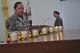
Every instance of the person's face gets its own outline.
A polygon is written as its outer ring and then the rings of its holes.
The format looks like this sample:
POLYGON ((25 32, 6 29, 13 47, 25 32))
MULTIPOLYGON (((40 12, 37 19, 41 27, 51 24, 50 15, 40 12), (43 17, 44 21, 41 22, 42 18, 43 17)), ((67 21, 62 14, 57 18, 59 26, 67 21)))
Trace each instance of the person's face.
POLYGON ((54 17, 56 17, 56 19, 59 15, 55 13, 53 13, 54 17))
POLYGON ((22 4, 18 4, 15 10, 15 11, 18 16, 22 16, 23 12, 24 12, 24 8, 22 4))

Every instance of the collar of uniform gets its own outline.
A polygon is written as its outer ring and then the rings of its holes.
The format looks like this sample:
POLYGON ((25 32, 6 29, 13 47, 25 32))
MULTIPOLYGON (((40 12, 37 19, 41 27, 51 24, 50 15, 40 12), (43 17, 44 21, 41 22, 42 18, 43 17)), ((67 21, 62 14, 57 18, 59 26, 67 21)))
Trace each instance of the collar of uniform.
POLYGON ((23 14, 22 16, 18 16, 15 12, 14 14, 15 18, 19 19, 19 18, 23 19, 23 14))

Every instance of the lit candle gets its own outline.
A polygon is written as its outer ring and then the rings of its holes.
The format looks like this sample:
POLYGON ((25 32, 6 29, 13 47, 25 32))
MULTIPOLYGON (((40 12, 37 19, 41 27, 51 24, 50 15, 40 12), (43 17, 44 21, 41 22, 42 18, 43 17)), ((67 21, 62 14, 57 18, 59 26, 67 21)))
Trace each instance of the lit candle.
POLYGON ((42 34, 47 34, 47 29, 44 27, 42 30, 42 34))
POLYGON ((39 33, 37 29, 36 29, 32 31, 34 37, 35 36, 39 35, 39 33))
POLYGON ((11 41, 17 41, 18 39, 17 33, 16 32, 12 32, 10 35, 11 41))
POLYGON ((59 26, 59 31, 62 31, 62 26, 59 26))
POLYGON ((58 32, 58 26, 56 26, 55 28, 54 26, 54 31, 57 32, 58 32))
POLYGON ((53 28, 51 26, 49 29, 50 34, 51 33, 53 32, 53 28))
POLYGON ((26 31, 21 31, 21 35, 23 39, 27 38, 28 36, 28 32, 26 31))

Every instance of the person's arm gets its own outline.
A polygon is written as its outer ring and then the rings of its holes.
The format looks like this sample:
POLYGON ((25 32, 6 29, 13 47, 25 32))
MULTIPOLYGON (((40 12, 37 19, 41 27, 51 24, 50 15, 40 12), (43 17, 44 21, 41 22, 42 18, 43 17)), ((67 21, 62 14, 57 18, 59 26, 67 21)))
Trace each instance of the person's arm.
MULTIPOLYGON (((26 22, 26 29, 24 30, 29 30, 30 32, 31 28, 30 24, 27 14, 26 16, 25 20, 26 18, 25 24, 26 22)), ((24 15, 25 15, 25 14, 24 13, 24 15)))
POLYGON ((10 18, 6 20, 6 27, 8 32, 12 32, 16 30, 16 24, 14 19, 10 18))

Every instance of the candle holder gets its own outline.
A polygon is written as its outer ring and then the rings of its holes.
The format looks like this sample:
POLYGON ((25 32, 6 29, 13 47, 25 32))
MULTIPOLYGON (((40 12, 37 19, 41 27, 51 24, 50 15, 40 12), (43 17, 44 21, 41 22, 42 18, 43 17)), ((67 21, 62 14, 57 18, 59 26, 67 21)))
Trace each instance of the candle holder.
POLYGON ((63 28, 62 30, 62 26, 59 26, 59 31, 62 32, 63 28))
POLYGON ((55 28, 54 26, 54 32, 57 33, 58 33, 59 29, 57 25, 55 28))
POLYGON ((33 29, 35 30, 32 30, 32 33, 34 37, 38 36, 39 35, 39 31, 37 29, 33 29))
POLYGON ((12 32, 10 35, 11 42, 14 43, 12 42, 17 42, 18 41, 18 37, 16 32, 12 32))
POLYGON ((22 40, 27 40, 28 36, 28 31, 21 31, 22 40))
POLYGON ((53 27, 49 27, 49 33, 53 33, 54 29, 53 31, 53 27))
POLYGON ((48 31, 47 28, 44 27, 42 30, 42 34, 46 35, 47 33, 48 35, 48 31))

